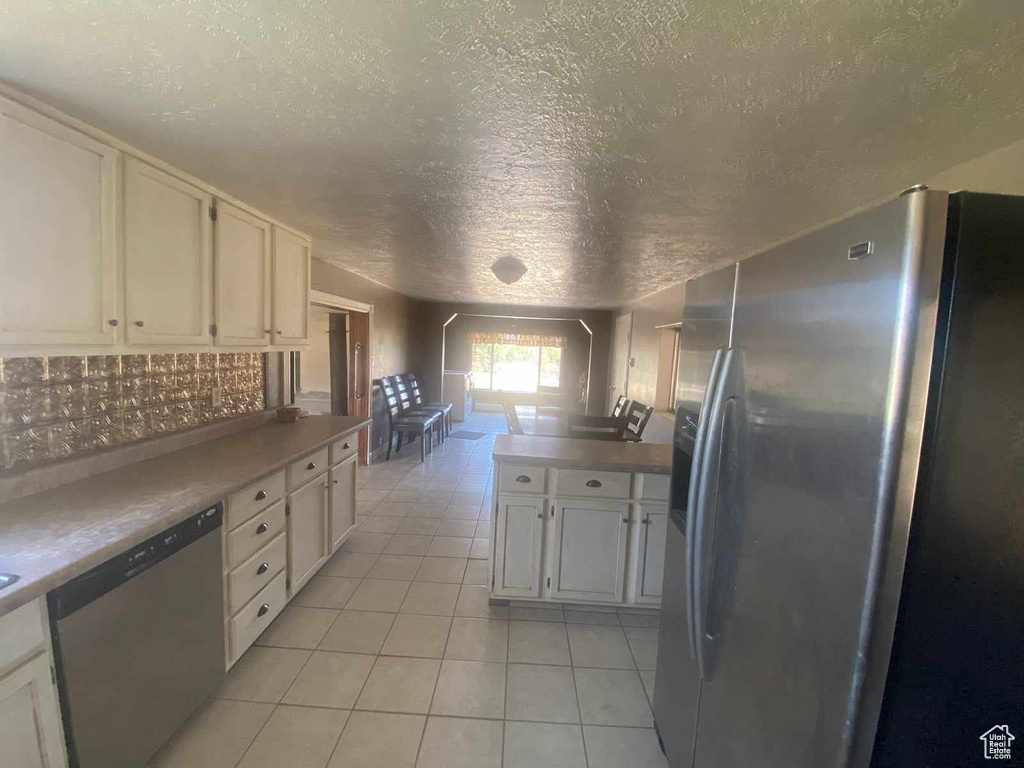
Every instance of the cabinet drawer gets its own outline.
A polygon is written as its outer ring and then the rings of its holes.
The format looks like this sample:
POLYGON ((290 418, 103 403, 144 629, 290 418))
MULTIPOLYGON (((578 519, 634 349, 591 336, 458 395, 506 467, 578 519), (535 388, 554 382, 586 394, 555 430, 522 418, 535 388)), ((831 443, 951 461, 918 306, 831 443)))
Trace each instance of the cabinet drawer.
POLYGON ((44 623, 41 599, 37 599, 0 617, 0 674, 6 668, 26 658, 45 646, 44 623))
POLYGON ((263 545, 285 530, 286 515, 284 501, 279 501, 269 508, 251 519, 226 535, 227 545, 227 558, 226 567, 230 569, 235 567, 263 545))
POLYGON ((231 530, 285 496, 285 471, 281 470, 275 474, 262 478, 249 486, 235 493, 229 498, 225 517, 226 529, 231 530))
POLYGON ((328 468, 328 447, 323 448, 292 463, 288 468, 288 490, 294 490, 321 474, 328 468))
POLYGON ((286 600, 286 575, 282 570, 230 620, 231 656, 232 660, 237 659, 269 625, 284 607, 286 600))
POLYGON ((502 464, 500 468, 499 479, 499 489, 501 493, 528 494, 544 494, 546 490, 546 470, 542 468, 502 464))
POLYGON ((228 615, 236 613, 243 605, 285 568, 287 559, 286 536, 279 533, 273 540, 231 571, 227 576, 228 592, 228 615))
POLYGON ((646 500, 669 501, 670 477, 669 475, 646 473, 637 477, 641 479, 641 498, 646 500))
POLYGON ((628 498, 630 494, 631 474, 620 472, 592 471, 583 470, 558 470, 557 492, 558 496, 573 496, 603 498, 628 498))
POLYGON ((343 461, 356 452, 358 444, 358 434, 354 433, 337 441, 330 446, 330 463, 333 467, 343 461))

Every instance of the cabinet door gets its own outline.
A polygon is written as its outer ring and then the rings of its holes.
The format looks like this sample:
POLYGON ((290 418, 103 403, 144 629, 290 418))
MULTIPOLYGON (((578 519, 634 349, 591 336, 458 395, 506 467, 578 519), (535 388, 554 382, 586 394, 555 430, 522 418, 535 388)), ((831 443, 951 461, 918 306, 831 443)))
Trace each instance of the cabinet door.
POLYGON ((214 233, 214 313, 216 329, 215 342, 219 345, 237 345, 262 346, 270 342, 270 276, 271 224, 223 201, 218 201, 214 233))
POLYGON ((621 602, 623 598, 626 548, 630 505, 624 502, 589 500, 555 500, 554 545, 552 556, 551 597, 621 602))
POLYGON ((290 232, 275 226, 273 230, 274 234, 273 265, 273 328, 272 343, 280 345, 308 344, 309 301, 310 297, 310 246, 309 242, 290 232))
POLYGON ((636 577, 636 592, 635 599, 636 603, 660 604, 661 600, 665 554, 666 528, 668 521, 668 514, 661 511, 665 507, 643 504, 640 509, 639 539, 637 549, 638 555, 636 577))
POLYGON ((328 509, 328 483, 326 473, 288 497, 288 561, 289 597, 297 593, 326 560, 329 554, 328 509))
POLYGON ((355 525, 357 455, 353 455, 330 470, 331 485, 330 500, 330 530, 331 552, 336 551, 355 525))
POLYGON ((540 597, 541 591, 542 550, 545 499, 536 497, 500 496, 496 516, 496 530, 493 594, 511 597, 540 597))
POLYGON ((7 100, 0 99, 0 298, 0 345, 114 345, 118 315, 116 277, 116 171, 117 151, 7 100))
POLYGON ((209 305, 211 270, 211 196, 200 189, 129 157, 125 163, 125 270, 127 306, 127 339, 131 344, 163 344, 200 345, 209 343, 210 317, 209 305))
POLYGON ((48 654, 43 653, 12 671, 0 680, 0 757, 2 765, 20 768, 57 768, 66 764, 64 755, 63 738, 57 701, 51 677, 48 654))

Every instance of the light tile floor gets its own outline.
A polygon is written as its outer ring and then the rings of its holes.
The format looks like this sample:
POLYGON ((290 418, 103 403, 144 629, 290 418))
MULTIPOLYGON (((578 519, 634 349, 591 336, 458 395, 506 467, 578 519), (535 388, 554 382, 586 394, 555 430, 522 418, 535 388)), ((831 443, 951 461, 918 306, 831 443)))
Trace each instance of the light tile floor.
POLYGON ((359 471, 359 529, 296 597, 231 671, 223 685, 164 746, 150 764, 156 768, 521 768, 667 768, 652 727, 651 705, 657 647, 657 612, 599 608, 489 604, 487 588, 492 450, 495 435, 505 431, 502 414, 477 412, 456 428, 487 433, 480 441, 450 439, 421 465, 417 449, 359 471))

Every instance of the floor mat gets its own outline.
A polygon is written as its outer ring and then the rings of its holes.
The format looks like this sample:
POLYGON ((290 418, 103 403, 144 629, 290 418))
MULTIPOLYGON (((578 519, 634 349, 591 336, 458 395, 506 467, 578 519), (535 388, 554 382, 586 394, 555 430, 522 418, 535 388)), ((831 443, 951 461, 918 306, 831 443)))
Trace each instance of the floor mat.
POLYGON ((486 433, 480 432, 460 430, 451 433, 448 437, 460 439, 476 440, 484 437, 486 433))

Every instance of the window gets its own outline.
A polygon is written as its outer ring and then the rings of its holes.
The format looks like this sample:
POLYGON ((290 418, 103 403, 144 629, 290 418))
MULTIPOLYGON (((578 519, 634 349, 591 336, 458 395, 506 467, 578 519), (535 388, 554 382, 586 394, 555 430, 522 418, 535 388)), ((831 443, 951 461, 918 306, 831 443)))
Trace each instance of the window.
POLYGON ((680 337, 680 328, 675 326, 661 328, 660 333, 655 406, 657 410, 674 412, 677 381, 679 343, 680 337))
MULTIPOLYGON (((471 343, 471 366, 475 388, 496 391, 527 393, 536 393, 543 389, 561 387, 562 347, 558 346, 514 343, 517 339, 503 335, 501 342, 478 341, 471 343)), ((531 340, 538 337, 524 337, 531 340)))
POLYGON ((493 362, 493 344, 472 343, 471 370, 473 376, 473 386, 480 389, 491 389, 493 362))
POLYGON ((561 386, 561 369, 562 349, 557 347, 540 347, 540 376, 539 383, 541 387, 551 387, 556 388, 561 386))

